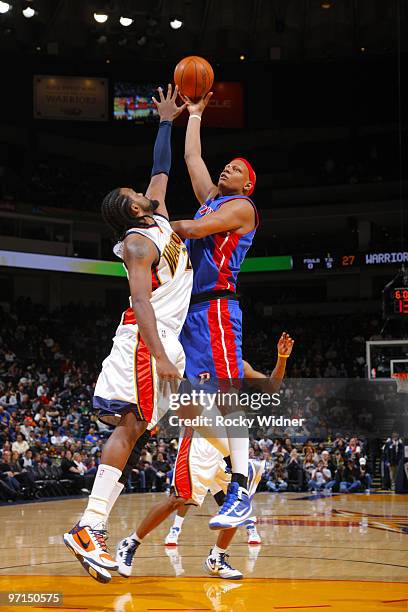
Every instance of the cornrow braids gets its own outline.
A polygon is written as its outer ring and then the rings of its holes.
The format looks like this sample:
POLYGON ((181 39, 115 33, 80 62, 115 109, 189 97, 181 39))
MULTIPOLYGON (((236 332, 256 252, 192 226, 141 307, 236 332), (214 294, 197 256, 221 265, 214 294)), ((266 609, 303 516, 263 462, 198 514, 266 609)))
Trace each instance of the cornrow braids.
POLYGON ((135 221, 135 217, 130 213, 131 202, 130 198, 122 193, 120 188, 117 188, 107 194, 103 200, 101 210, 102 218, 112 229, 117 240, 122 240, 127 229, 133 225, 135 221))

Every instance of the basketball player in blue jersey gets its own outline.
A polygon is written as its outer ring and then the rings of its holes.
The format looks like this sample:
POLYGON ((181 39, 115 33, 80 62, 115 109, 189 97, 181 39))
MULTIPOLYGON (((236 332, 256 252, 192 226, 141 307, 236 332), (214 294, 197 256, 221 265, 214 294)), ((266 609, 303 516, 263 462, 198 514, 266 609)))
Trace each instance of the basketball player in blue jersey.
MULTIPOLYGON (((187 128, 185 146, 185 158, 195 194, 201 206, 193 219, 173 222, 172 227, 186 242, 194 272, 192 298, 189 311, 180 338, 186 354, 186 375, 189 380, 211 379, 230 380, 243 378, 244 374, 242 355, 242 315, 236 292, 237 277, 246 254, 252 243, 258 223, 258 215, 254 204, 250 198, 255 186, 256 175, 248 160, 238 157, 227 163, 215 186, 202 158, 200 135, 201 116, 213 93, 209 93, 196 104, 187 98, 183 98, 190 114, 187 128)), ((245 522, 253 514, 247 488, 248 466, 248 436, 237 437, 226 427, 232 470, 232 479, 225 502, 217 515, 210 520, 210 527, 214 529, 235 527, 245 522)))

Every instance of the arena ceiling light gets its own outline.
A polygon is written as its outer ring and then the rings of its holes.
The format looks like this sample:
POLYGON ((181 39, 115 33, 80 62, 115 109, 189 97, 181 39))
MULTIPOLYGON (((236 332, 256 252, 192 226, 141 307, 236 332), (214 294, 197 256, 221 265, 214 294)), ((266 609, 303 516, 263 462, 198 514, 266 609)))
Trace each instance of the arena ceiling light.
POLYGON ((28 5, 22 10, 22 15, 23 13, 24 17, 28 19, 33 17, 35 14, 35 10, 29 5, 28 5))
POLYGON ((119 21, 122 26, 126 27, 130 26, 133 22, 134 21, 132 18, 126 17, 121 16, 119 21))
POLYGON ((183 21, 177 18, 175 18, 171 20, 170 23, 171 28, 175 30, 180 29, 183 25, 183 21))
POLYGON ((97 13, 95 12, 93 16, 96 22, 101 23, 101 24, 106 22, 108 19, 108 15, 104 13, 97 13))
POLYGON ((10 10, 11 6, 9 3, 2 1, 0 1, 0 14, 4 14, 8 12, 10 10))

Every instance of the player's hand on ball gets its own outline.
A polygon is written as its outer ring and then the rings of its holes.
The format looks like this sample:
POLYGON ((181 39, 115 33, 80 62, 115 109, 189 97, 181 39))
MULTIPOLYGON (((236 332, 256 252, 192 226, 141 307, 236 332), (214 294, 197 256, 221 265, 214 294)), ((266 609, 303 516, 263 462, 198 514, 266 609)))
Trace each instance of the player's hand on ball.
POLYGON ((172 85, 168 83, 168 87, 166 97, 164 97, 163 91, 161 87, 158 88, 159 96, 159 101, 154 97, 152 98, 155 105, 159 113, 160 119, 162 121, 172 121, 180 115, 184 110, 188 106, 186 101, 181 107, 177 106, 176 101, 179 92, 176 85, 173 93, 172 89, 172 85))
POLYGON ((202 98, 198 102, 194 102, 188 97, 180 94, 181 99, 187 104, 187 108, 190 115, 192 114, 196 114, 201 116, 209 102, 214 92, 209 92, 202 98))
POLYGON ((278 347, 278 354, 280 355, 289 357, 292 351, 294 341, 285 331, 281 336, 278 342, 277 349, 278 347))

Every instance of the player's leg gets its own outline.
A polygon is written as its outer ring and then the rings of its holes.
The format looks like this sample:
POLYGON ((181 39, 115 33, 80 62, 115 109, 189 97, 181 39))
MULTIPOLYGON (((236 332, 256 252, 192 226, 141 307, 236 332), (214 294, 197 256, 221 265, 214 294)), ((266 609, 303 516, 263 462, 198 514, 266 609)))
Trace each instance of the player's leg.
MULTIPOLYGON (((208 557, 204 560, 204 568, 209 575, 220 578, 234 580, 242 579, 243 575, 240 571, 232 567, 228 562, 229 556, 227 552, 229 546, 236 533, 238 527, 224 529, 219 532, 216 543, 210 550, 208 557)), ((213 492, 217 485, 215 484, 212 492, 214 499, 221 508, 226 498, 225 492, 221 489, 215 493, 213 492)), ((223 488, 226 492, 226 487, 223 488)))
MULTIPOLYGON (((131 574, 133 558, 143 539, 154 529, 171 515, 175 511, 187 504, 196 505, 201 505, 206 495, 208 488, 208 482, 203 483, 196 478, 194 460, 199 449, 195 451, 192 444, 195 437, 192 429, 188 428, 180 439, 178 451, 173 473, 172 494, 162 502, 154 505, 132 534, 120 541, 117 548, 117 559, 120 574, 128 578, 131 574)), ((195 440, 195 447, 200 442, 195 440)))
POLYGON ((190 506, 185 504, 178 509, 176 513, 174 518, 173 523, 165 539, 165 546, 170 547, 177 546, 179 537, 181 533, 182 526, 186 515, 190 507, 190 506))
MULTIPOLYGON (((239 406, 237 402, 227 403, 219 408, 232 424, 226 424, 232 470, 232 478, 225 501, 218 514, 210 520, 210 528, 215 529, 234 527, 243 524, 252 514, 251 500, 248 491, 248 469, 249 435, 248 429, 245 425, 235 426, 235 421, 239 422, 245 415, 244 411, 239 406)), ((211 339, 211 343, 214 359, 217 364, 217 379, 231 379, 237 382, 243 377, 242 342, 242 314, 238 302, 232 300, 224 299, 211 302, 208 313, 208 319, 211 339), (217 337, 217 329, 221 332, 217 337)))
POLYGON ((184 499, 171 495, 164 500, 154 505, 140 523, 134 532, 124 538, 118 543, 117 548, 116 560, 118 565, 118 571, 122 576, 127 577, 131 575, 133 559, 136 552, 145 537, 185 503, 184 499))
MULTIPOLYGON (((186 355, 186 374, 190 381, 209 378, 213 379, 217 386, 243 377, 241 320, 242 316, 237 302, 230 305, 230 300, 222 299, 194 305, 189 312, 182 333, 182 340, 186 355)), ((237 433, 237 427, 225 427, 224 431, 228 440, 228 453, 231 459, 233 477, 226 501, 219 514, 210 521, 210 527, 216 529, 236 526, 245 522, 252 512, 247 490, 248 463, 248 431, 241 430, 237 433)), ((243 412, 220 405, 218 407, 225 417, 229 411, 229 417, 242 416, 243 412)), ((215 435, 201 429, 197 429, 211 444, 221 434, 215 428, 215 435)), ((222 455, 227 456, 223 448, 222 455)))
MULTIPOLYGON (((251 500, 255 495, 265 469, 266 460, 258 461, 251 458, 248 462, 248 490, 251 500)), ((257 522, 256 516, 252 516, 246 521, 247 539, 248 544, 254 545, 258 545, 262 543, 261 537, 257 530, 256 524, 257 522)))
POLYGON ((111 511, 126 484, 127 483, 133 469, 137 468, 141 451, 150 438, 150 431, 145 430, 144 434, 138 439, 130 455, 117 484, 109 499, 107 511, 108 517, 109 517, 111 511))
POLYGON ((105 361, 95 389, 94 406, 114 416, 119 414, 119 421, 103 449, 101 459, 86 509, 80 520, 69 533, 64 533, 64 542, 85 568, 84 560, 106 569, 117 569, 117 564, 108 551, 106 540, 106 524, 109 513, 120 492, 119 479, 138 438, 143 434, 157 407, 157 388, 158 382, 155 376, 151 356, 138 333, 131 333, 120 325, 111 353, 105 361), (115 400, 120 396, 124 400, 115 400))
POLYGON ((147 425, 145 421, 137 421, 133 412, 128 412, 121 417, 120 422, 109 439, 107 452, 103 451, 101 461, 88 502, 85 512, 79 521, 70 532, 64 534, 64 542, 82 564, 83 559, 102 568, 114 570, 118 567, 116 562, 109 553, 106 542, 106 522, 114 503, 121 492, 122 486, 119 480, 130 453, 140 435, 142 435, 147 425))
MULTIPOLYGON (((204 567, 211 575, 231 579, 239 579, 243 577, 242 573, 230 566, 227 560, 227 550, 236 532, 237 528, 230 528, 221 530, 218 536, 216 544, 211 550, 205 562, 204 567)), ((214 483, 210 489, 217 504, 221 507, 225 501, 225 491, 227 491, 230 477, 224 468, 223 462, 220 462, 214 483)), ((251 459, 248 463, 248 491, 251 501, 254 496, 265 469, 265 461, 259 462, 251 459)), ((261 540, 256 528, 256 517, 252 516, 246 522, 248 539, 248 543, 255 544, 260 544, 261 540)))

